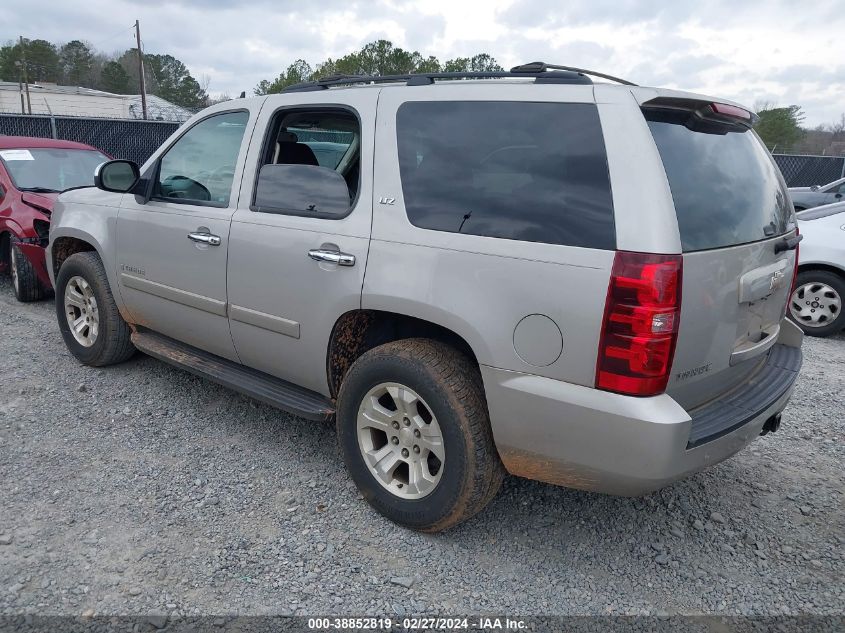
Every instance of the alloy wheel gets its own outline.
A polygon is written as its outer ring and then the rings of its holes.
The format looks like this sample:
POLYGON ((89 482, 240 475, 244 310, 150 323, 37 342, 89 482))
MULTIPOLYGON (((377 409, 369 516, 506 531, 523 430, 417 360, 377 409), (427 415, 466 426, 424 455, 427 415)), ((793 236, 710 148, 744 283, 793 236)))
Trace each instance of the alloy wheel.
POLYGON ((16 256, 13 244, 9 250, 9 259, 10 273, 13 286, 18 295, 20 291, 20 280, 16 256))
POLYGON ((365 395, 359 408, 357 419, 357 433, 359 449, 366 465, 378 483, 397 497, 411 500, 423 498, 435 489, 442 476, 445 457, 443 433, 432 411, 419 394, 405 385, 391 382, 377 385, 365 395))
POLYGON ((78 343, 85 347, 92 347, 96 341, 99 330, 99 315, 97 302, 90 284, 80 276, 74 276, 68 282, 65 288, 64 297, 65 313, 71 334, 78 343))

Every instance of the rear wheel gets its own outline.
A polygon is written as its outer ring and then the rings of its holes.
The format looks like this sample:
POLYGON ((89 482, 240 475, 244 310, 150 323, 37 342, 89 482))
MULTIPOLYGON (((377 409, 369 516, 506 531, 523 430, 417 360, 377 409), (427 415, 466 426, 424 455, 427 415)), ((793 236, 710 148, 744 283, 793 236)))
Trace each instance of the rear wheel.
POLYGON ((843 301, 845 301, 845 279, 831 271, 823 270, 807 270, 799 273, 796 283, 796 287, 790 298, 789 312, 792 320, 798 324, 807 335, 823 337, 839 332, 845 327, 845 317, 843 317, 843 301))
POLYGON ((485 507, 499 489, 505 473, 494 446, 481 379, 477 366, 461 353, 446 344, 424 339, 410 339, 386 344, 364 353, 351 367, 343 382, 338 399, 337 427, 342 453, 353 480, 368 502, 383 515, 401 525, 428 532, 444 530, 472 516, 485 507))
POLYGON ((93 252, 81 252, 72 255, 63 262, 56 280, 56 309, 59 328, 69 350, 81 363, 92 366, 103 366, 121 362, 134 355, 135 349, 130 340, 130 329, 119 313, 109 285, 106 273, 99 256, 93 252))
POLYGON ((11 238, 9 250, 9 270, 15 295, 19 302, 32 302, 42 299, 46 293, 43 286, 37 277, 34 267, 27 257, 23 254, 18 246, 19 242, 18 238, 11 238))

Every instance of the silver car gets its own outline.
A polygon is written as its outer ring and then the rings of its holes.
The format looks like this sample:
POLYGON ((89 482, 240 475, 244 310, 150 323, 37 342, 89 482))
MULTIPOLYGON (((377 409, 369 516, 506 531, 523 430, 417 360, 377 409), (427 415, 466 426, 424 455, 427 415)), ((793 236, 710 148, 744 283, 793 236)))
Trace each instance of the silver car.
POLYGON ((95 188, 63 193, 54 209, 48 254, 60 329, 71 353, 85 365, 100 366, 127 360, 136 349, 305 418, 334 421, 348 472, 368 502, 391 520, 418 530, 440 531, 474 515, 492 499, 507 473, 585 490, 622 495, 641 495, 729 457, 761 435, 777 429, 801 365, 802 331, 784 316, 797 264, 795 215, 782 177, 752 128, 752 113, 726 100, 668 90, 592 82, 585 73, 536 64, 501 73, 330 79, 292 87, 281 94, 218 103, 189 120, 140 169, 123 160, 100 167, 95 188), (321 130, 347 141, 335 168, 323 167, 296 130, 321 130))
POLYGON ((800 211, 822 205, 834 203, 845 200, 845 178, 840 179, 822 186, 817 185, 810 187, 792 187, 788 189, 793 202, 796 211, 800 211))

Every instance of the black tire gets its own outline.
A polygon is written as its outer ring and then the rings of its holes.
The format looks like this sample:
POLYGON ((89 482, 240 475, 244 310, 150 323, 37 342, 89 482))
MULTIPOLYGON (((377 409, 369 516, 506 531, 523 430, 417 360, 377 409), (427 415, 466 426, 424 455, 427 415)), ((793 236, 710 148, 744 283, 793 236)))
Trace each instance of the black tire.
POLYGON ((11 237, 9 247, 9 272, 11 276, 14 294, 19 302, 32 302, 40 300, 46 295, 46 290, 38 278, 31 261, 18 249, 19 239, 11 237))
POLYGON ((437 532, 453 526, 473 516, 487 505, 500 488, 505 472, 495 447, 479 368, 469 359, 449 345, 428 339, 407 339, 384 344, 367 352, 355 361, 343 381, 338 398, 337 429, 342 453, 352 478, 364 497, 377 511, 398 524, 424 532, 437 532), (396 382, 415 390, 429 406, 440 427, 446 457, 444 461, 440 480, 430 493, 420 499, 404 499, 390 492, 377 481, 364 460, 358 443, 357 416, 363 398, 371 389, 384 382, 396 382))
POLYGON ((91 366, 105 366, 122 362, 130 358, 136 351, 130 340, 131 331, 119 312, 111 290, 105 270, 99 256, 94 252, 81 252, 72 255, 63 262, 56 280, 56 310, 60 331, 69 350, 81 363, 91 366), (99 323, 99 331, 94 342, 89 348, 79 343, 71 332, 69 323, 65 311, 65 290, 70 280, 77 276, 82 277, 90 286, 96 300, 99 323))
POLYGON ((792 313, 793 299, 790 296, 790 303, 789 316, 807 335, 817 337, 825 337, 839 332, 845 329, 845 317, 843 313, 845 309, 845 277, 827 270, 804 270, 798 274, 796 282, 796 293, 806 284, 818 283, 823 284, 831 288, 838 294, 840 307, 835 317, 826 325, 812 327, 804 323, 792 313))

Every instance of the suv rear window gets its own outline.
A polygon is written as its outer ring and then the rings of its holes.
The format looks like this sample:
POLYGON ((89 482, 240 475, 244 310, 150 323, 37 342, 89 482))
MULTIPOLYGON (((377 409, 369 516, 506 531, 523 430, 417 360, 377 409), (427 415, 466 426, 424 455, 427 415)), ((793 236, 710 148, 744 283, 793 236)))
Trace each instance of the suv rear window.
POLYGON ((399 163, 405 207, 411 223, 421 228, 509 239, 614 250, 615 232, 606 153, 596 105, 590 104, 468 101, 464 102, 407 102, 398 109, 397 120, 399 163))
POLYGON ((769 153, 755 134, 746 128, 720 125, 700 125, 694 130, 689 127, 692 118, 688 111, 646 109, 644 113, 661 156, 674 201, 684 252, 721 248, 768 239, 786 233, 791 224, 791 210, 784 184, 769 153))

